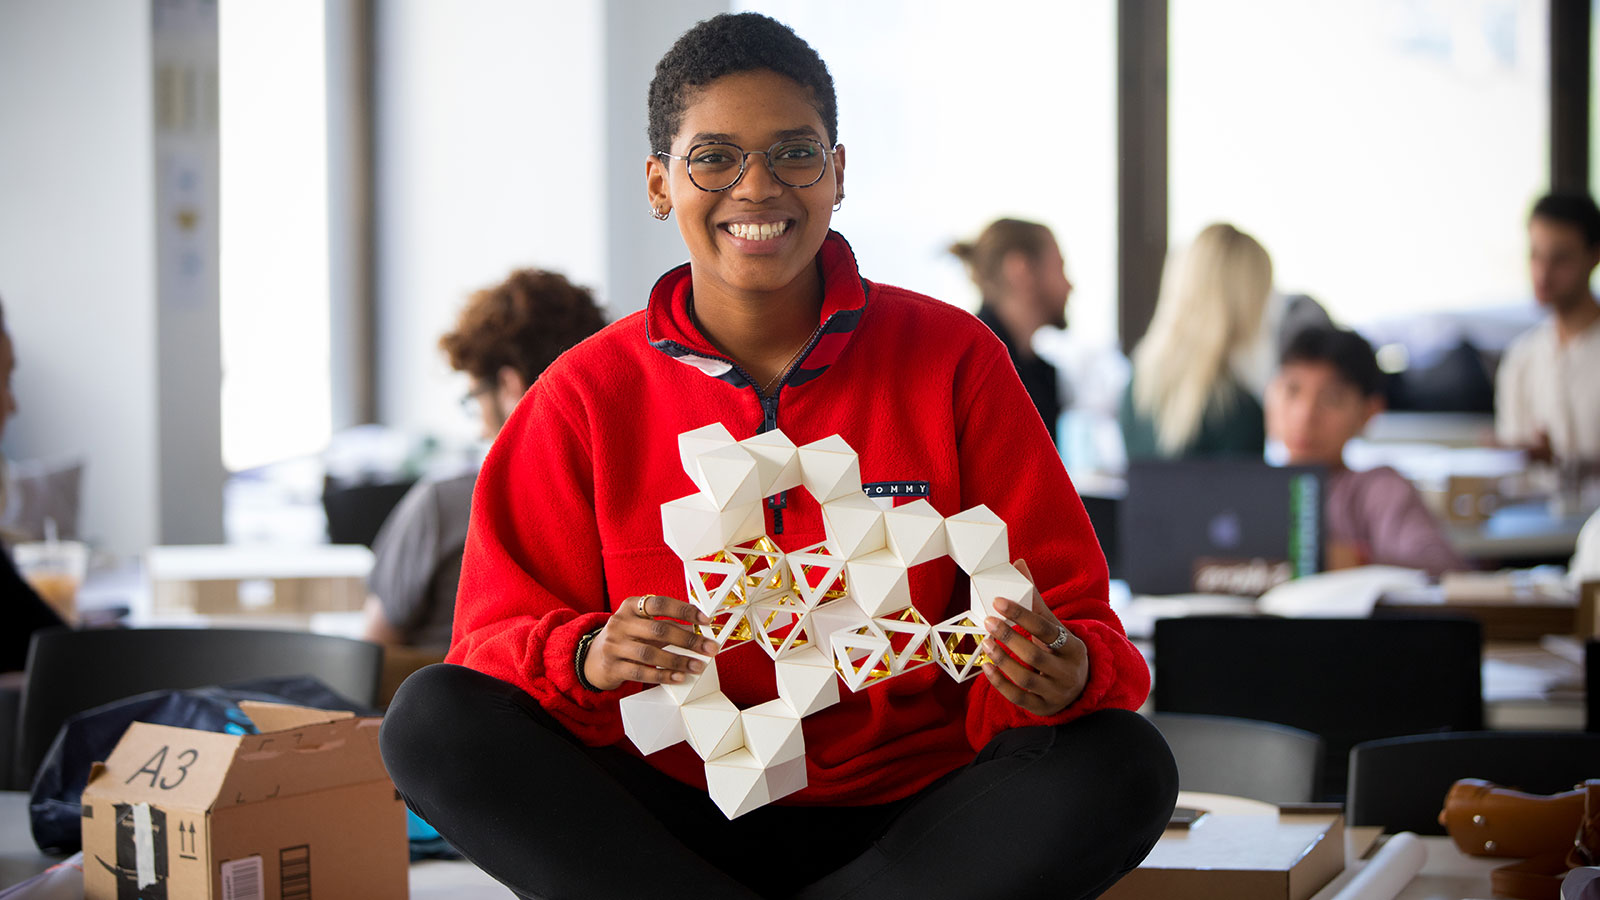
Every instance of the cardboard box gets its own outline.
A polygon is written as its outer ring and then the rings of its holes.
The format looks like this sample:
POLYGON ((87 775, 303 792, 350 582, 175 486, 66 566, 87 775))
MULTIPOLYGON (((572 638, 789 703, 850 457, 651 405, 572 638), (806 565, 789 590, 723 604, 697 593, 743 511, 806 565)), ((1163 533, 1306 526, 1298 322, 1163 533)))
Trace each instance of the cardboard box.
POLYGON ((380 719, 284 705, 240 703, 262 734, 231 735, 136 722, 131 725, 105 762, 93 765, 82 802, 84 892, 86 900, 333 900, 340 898, 404 899, 408 894, 408 851, 405 809, 382 764, 378 744, 380 719))
POLYGON ((1208 813, 1187 829, 1169 827, 1141 865, 1102 895, 1103 900, 1146 900, 1150 898, 1184 898, 1188 900, 1308 900, 1344 869, 1343 818, 1337 813, 1261 815, 1208 813))

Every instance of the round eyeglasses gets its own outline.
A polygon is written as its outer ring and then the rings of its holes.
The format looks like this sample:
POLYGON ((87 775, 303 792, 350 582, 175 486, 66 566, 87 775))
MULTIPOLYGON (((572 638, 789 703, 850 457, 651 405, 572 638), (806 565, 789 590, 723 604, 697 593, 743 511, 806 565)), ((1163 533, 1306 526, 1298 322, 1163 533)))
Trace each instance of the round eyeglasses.
POLYGON ((825 172, 831 151, 819 141, 807 138, 781 140, 767 149, 746 151, 732 143, 712 142, 696 144, 683 157, 659 150, 657 156, 672 160, 685 160, 691 182, 702 191, 718 192, 730 189, 739 183, 746 171, 749 157, 756 153, 764 154, 768 171, 782 184, 795 188, 805 188, 817 183, 825 172))

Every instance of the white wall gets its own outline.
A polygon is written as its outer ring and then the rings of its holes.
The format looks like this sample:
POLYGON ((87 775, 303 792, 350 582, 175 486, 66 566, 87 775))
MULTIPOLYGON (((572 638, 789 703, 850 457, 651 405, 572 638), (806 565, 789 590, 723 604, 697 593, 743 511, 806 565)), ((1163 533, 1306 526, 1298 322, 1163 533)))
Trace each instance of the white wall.
POLYGON ((578 283, 596 287, 605 300, 602 55, 602 4, 504 0, 439 3, 428 0, 396 0, 375 5, 375 115, 377 386, 379 420, 402 429, 470 435, 475 428, 457 405, 467 381, 451 373, 436 344, 471 291, 500 281, 515 267, 536 266, 564 272, 578 283))
POLYGON ((4 296, 7 324, 19 356, 15 385, 21 411, 8 426, 1 449, 9 459, 79 454, 88 460, 80 530, 116 553, 134 552, 154 541, 157 533, 156 336, 150 14, 148 4, 113 0, 79 0, 66 4, 19 0, 0 0, 0 120, 5 126, 0 151, 0 296, 4 296))
POLYGON ((644 307, 650 289, 663 272, 687 260, 687 253, 678 231, 677 220, 657 221, 650 215, 645 186, 645 161, 650 149, 647 138, 647 90, 657 62, 684 31, 700 20, 729 11, 729 0, 678 0, 669 4, 648 0, 609 0, 605 5, 605 150, 607 284, 611 315, 616 318, 644 307))

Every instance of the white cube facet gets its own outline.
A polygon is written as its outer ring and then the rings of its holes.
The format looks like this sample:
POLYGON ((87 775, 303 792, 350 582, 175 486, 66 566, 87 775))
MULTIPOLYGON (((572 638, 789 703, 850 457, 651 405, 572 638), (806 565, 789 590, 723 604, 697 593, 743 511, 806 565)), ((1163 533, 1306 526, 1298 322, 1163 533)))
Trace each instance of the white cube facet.
POLYGON ((652 754, 686 739, 687 735, 678 702, 656 686, 625 697, 619 703, 625 731, 631 742, 644 754, 652 754))
POLYGON ((745 748, 765 767, 804 755, 805 749, 801 720, 786 701, 778 699, 743 710, 741 714, 745 748))
POLYGON ((740 712, 726 696, 719 692, 685 703, 680 708, 690 745, 702 759, 708 759, 728 753, 743 746, 743 736, 740 712))
POLYGON ((967 575, 1010 561, 1006 524, 985 505, 979 505, 944 520, 950 555, 967 575))
POLYGON ((746 506, 762 499, 756 459, 739 444, 727 444, 704 452, 695 457, 696 470, 693 474, 693 481, 717 508, 726 510, 732 505, 746 506))
POLYGON ((825 503, 861 491, 859 463, 856 453, 838 434, 799 447, 799 458, 803 485, 818 503, 825 503))
POLYGON ((755 435, 740 442, 741 446, 756 459, 762 497, 767 497, 799 487, 802 483, 798 449, 792 441, 780 430, 775 429, 755 435))
POLYGON ((995 601, 1002 598, 1011 600, 1028 609, 1034 609, 1036 594, 1032 582, 1010 563, 988 567, 972 575, 970 581, 971 604, 974 615, 981 621, 984 617, 993 616, 1003 619, 1010 618, 999 613, 995 608, 995 601))
POLYGON ((887 546, 906 566, 914 566, 948 555, 948 548, 944 517, 924 498, 886 510, 884 516, 887 546))
POLYGON ((822 512, 827 539, 825 543, 832 554, 847 559, 853 559, 886 549, 883 511, 873 501, 858 492, 822 504, 822 512))
POLYGON ((718 552, 726 543, 723 521, 724 514, 702 495, 697 493, 663 503, 661 510, 664 543, 682 560, 692 560, 718 552))
POLYGON ((731 820, 770 802, 765 776, 766 770, 745 750, 740 748, 707 761, 705 767, 708 792, 714 803, 731 820))

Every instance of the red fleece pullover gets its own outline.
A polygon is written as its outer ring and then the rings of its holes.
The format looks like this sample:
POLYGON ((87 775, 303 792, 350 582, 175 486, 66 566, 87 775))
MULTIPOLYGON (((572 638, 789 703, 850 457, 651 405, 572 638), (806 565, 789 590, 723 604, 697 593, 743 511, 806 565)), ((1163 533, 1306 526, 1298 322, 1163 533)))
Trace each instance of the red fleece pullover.
MULTIPOLYGON (((862 281, 846 240, 831 232, 817 257, 826 283, 820 333, 787 375, 775 398, 764 403, 749 380, 701 335, 689 316, 689 266, 668 271, 653 288, 647 309, 614 323, 559 358, 523 398, 489 453, 477 483, 448 660, 517 684, 589 746, 623 741, 618 701, 638 685, 597 693, 578 685, 573 665, 576 642, 632 596, 650 593, 686 597, 683 565, 663 543, 659 505, 697 490, 680 466, 678 434, 717 421, 740 439, 776 425, 798 445, 838 433, 858 452, 863 483, 925 496, 945 516, 983 503, 1008 522, 1011 557, 1026 560, 1050 608, 1089 648, 1089 682, 1079 698, 1055 717, 1040 718, 1011 704, 981 676, 957 684, 936 666, 926 666, 855 693, 841 686, 841 702, 803 720, 809 786, 781 803, 850 805, 879 804, 909 795, 969 761, 995 734, 1012 727, 1063 722, 1105 707, 1137 709, 1149 691, 1148 669, 1107 604, 1107 565, 1079 499, 1002 343, 974 315, 916 293, 862 281)), ((772 662, 758 646, 731 646, 717 658, 721 689, 741 709, 776 697, 772 662)), ((912 569, 912 597, 926 621, 941 622, 970 605, 967 580, 947 557, 912 569)), ((793 490, 782 509, 767 508, 768 533, 787 551, 824 538, 819 505, 802 490, 793 490)), ((682 742, 645 759, 675 779, 704 787, 703 762, 682 742)))

